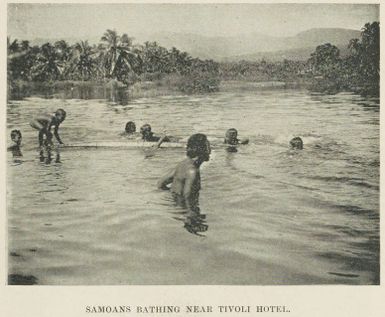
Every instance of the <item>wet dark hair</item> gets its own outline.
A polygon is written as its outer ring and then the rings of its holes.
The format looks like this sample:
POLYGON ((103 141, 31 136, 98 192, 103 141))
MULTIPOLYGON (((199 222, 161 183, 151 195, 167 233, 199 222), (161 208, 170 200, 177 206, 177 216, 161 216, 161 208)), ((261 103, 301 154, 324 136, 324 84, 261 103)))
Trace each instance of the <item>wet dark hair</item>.
POLYGON ((152 130, 151 132, 151 126, 149 124, 145 124, 140 128, 140 132, 142 136, 142 139, 147 140, 151 139, 151 138, 153 134, 152 130))
POLYGON ((238 132, 235 128, 231 128, 226 131, 226 135, 231 132, 239 133, 238 132))
POLYGON ((200 156, 202 154, 207 152, 207 144, 208 140, 205 134, 198 133, 191 136, 189 138, 187 142, 187 146, 186 153, 188 157, 192 158, 200 156))
POLYGON ((238 134, 238 132, 235 128, 231 128, 226 131, 224 143, 228 144, 229 143, 234 143, 234 145, 237 144, 238 140, 237 139, 233 140, 235 139, 231 140, 236 142, 228 142, 228 140, 230 136, 230 134, 235 134, 235 138, 237 138, 238 134))
POLYGON ((147 131, 151 132, 151 126, 148 124, 144 124, 140 129, 140 131, 141 133, 145 131, 145 130, 149 130, 147 131))
POLYGON ((294 137, 290 142, 291 147, 294 149, 301 149, 302 151, 303 147, 303 140, 299 137, 294 137))
POLYGON ((21 143, 22 138, 22 134, 21 134, 20 130, 18 130, 14 129, 13 131, 12 129, 10 136, 11 136, 11 140, 16 143, 16 146, 19 146, 21 143), (16 139, 17 135, 19 137, 17 141, 16 139))
POLYGON ((136 132, 136 126, 134 122, 132 121, 130 121, 126 123, 125 130, 127 133, 131 133, 136 132))
POLYGON ((66 115, 66 111, 60 108, 61 109, 57 109, 55 113, 55 116, 57 114, 61 114, 63 117, 63 121, 65 119, 66 115))
POLYGON ((17 135, 21 138, 20 139, 22 138, 22 134, 21 134, 20 130, 18 130, 14 129, 13 131, 12 129, 10 136, 11 134, 11 139, 13 140, 15 135, 17 135))

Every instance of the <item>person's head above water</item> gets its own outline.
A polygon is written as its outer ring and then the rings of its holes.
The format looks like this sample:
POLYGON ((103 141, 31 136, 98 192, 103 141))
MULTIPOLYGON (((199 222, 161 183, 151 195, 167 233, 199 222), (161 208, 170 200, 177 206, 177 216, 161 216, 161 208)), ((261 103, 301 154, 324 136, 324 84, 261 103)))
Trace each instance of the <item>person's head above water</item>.
POLYGON ((65 110, 61 109, 57 109, 59 110, 56 110, 55 115, 56 118, 60 123, 64 121, 66 117, 66 113, 65 110))
POLYGON ((235 128, 231 128, 227 130, 225 136, 225 141, 223 141, 227 144, 234 145, 238 144, 239 141, 237 137, 238 137, 238 132, 235 128))
POLYGON ((198 133, 193 135, 188 138, 187 144, 186 153, 189 158, 197 158, 197 157, 202 161, 207 161, 209 160, 211 151, 210 144, 205 134, 198 133))
POLYGON ((11 133, 11 140, 17 144, 15 145, 20 145, 21 143, 22 138, 22 134, 21 134, 20 130, 12 130, 11 133))
POLYGON ((301 138, 299 137, 295 137, 291 140, 290 141, 290 145, 292 149, 298 149, 302 150, 303 148, 303 142, 301 138))
POLYGON ((136 132, 136 126, 134 122, 132 121, 128 121, 130 122, 127 122, 125 127, 125 131, 127 134, 131 134, 135 132, 136 132))
POLYGON ((142 138, 145 140, 152 137, 153 133, 151 130, 151 126, 148 124, 144 124, 140 129, 140 133, 142 134, 142 138))

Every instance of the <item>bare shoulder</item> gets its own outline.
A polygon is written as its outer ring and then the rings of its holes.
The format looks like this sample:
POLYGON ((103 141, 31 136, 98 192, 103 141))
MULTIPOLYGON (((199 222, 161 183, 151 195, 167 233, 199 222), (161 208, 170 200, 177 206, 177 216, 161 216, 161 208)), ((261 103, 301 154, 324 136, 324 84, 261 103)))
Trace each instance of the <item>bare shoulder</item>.
POLYGON ((178 175, 193 176, 196 174, 197 170, 197 168, 193 165, 189 159, 185 159, 178 164, 176 168, 176 172, 178 175))

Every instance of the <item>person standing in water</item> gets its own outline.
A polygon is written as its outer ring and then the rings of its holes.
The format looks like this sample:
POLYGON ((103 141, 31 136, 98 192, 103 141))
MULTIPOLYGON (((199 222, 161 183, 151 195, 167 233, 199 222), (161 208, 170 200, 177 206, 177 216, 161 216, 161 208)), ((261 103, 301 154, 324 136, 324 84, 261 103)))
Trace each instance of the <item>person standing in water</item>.
POLYGON ((209 160, 211 152, 210 144, 205 134, 198 134, 191 135, 187 142, 186 153, 187 157, 174 168, 167 173, 159 180, 157 185, 159 189, 171 190, 177 205, 187 209, 188 216, 185 222, 185 226, 188 231, 196 233, 198 231, 206 231, 208 227, 197 220, 200 213, 199 204, 199 194, 201 187, 200 167, 202 163, 209 160), (167 186, 171 184, 170 188, 167 186))
POLYGON ((64 144, 59 136, 58 131, 60 124, 65 120, 66 116, 66 112, 62 109, 58 109, 54 114, 46 114, 40 115, 33 119, 30 123, 31 127, 39 131, 38 138, 39 146, 41 150, 44 146, 48 147, 52 146, 52 140, 53 134, 57 140, 60 144, 64 144), (54 127, 54 132, 52 135, 51 128, 54 127), (45 141, 44 139, 45 136, 45 141))

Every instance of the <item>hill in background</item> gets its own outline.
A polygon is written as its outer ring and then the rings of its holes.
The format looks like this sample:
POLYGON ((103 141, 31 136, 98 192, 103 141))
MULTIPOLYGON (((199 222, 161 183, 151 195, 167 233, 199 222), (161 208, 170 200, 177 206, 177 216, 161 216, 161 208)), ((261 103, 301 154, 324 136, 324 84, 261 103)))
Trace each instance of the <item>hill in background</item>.
MULTIPOLYGON (((158 44, 167 48, 175 47, 182 51, 187 51, 191 56, 207 59, 213 59, 219 61, 225 61, 250 60, 263 59, 272 61, 281 60, 285 58, 295 60, 306 60, 319 44, 330 43, 337 46, 343 54, 347 52, 347 46, 351 38, 360 38, 360 31, 356 30, 336 28, 319 28, 308 30, 291 37, 276 37, 258 33, 244 35, 223 37, 211 37, 195 34, 174 33, 128 34, 134 38, 134 43, 140 44, 146 41, 156 41, 158 44)), ((30 43, 40 45, 46 42, 54 42, 60 39, 32 39, 30 43)), ((86 39, 92 44, 99 43, 100 37, 94 37, 86 39)), ((62 38, 72 44, 83 39, 71 38, 62 38)))

